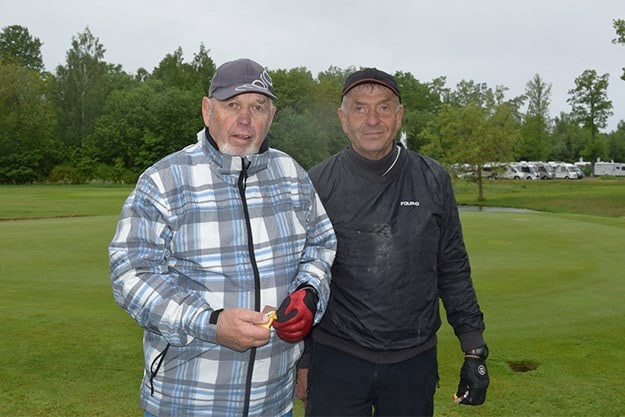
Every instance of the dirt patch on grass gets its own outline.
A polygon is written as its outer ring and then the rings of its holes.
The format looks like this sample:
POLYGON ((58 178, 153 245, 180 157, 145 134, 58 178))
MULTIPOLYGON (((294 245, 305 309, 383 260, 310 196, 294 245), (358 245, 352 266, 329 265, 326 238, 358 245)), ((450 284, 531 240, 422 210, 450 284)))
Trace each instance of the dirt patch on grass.
POLYGON ((538 363, 533 361, 527 360, 521 360, 519 361, 508 361, 508 365, 511 370, 515 372, 528 372, 536 370, 538 367, 538 363))

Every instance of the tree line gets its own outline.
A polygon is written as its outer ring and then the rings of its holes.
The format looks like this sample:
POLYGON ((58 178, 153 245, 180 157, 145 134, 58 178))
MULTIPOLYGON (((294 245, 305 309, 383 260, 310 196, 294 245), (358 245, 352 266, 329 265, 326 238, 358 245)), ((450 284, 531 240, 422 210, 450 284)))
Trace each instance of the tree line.
MULTIPOLYGON (((64 63, 51 72, 44 68, 41 52, 42 42, 21 25, 11 25, 0 31, 0 183, 10 184, 39 182, 80 183, 96 181, 116 183, 134 183, 139 173, 162 157, 195 141, 195 133, 203 127, 200 111, 201 97, 206 94, 216 66, 203 43, 190 62, 185 61, 181 47, 165 56, 151 72, 141 67, 133 75, 104 59, 105 48, 88 27, 73 37, 64 63)), ((607 95, 609 76, 588 68, 573 81, 568 100, 572 110, 552 117, 549 112, 551 85, 538 74, 528 81, 523 96, 508 97, 506 86, 490 87, 486 84, 464 79, 454 87, 447 86, 445 75, 429 81, 420 81, 410 73, 400 71, 394 74, 401 89, 405 110, 403 127, 399 138, 409 149, 434 157, 446 164, 469 163, 479 168, 490 161, 539 160, 575 161, 579 159, 625 161, 625 122, 621 121, 614 132, 603 132, 612 113, 612 104, 607 95)), ((344 148, 347 144, 336 113, 343 81, 355 67, 339 68, 333 66, 315 76, 304 67, 270 70, 277 96, 278 111, 270 132, 270 145, 290 154, 307 168, 344 148)), ((616 35, 613 43, 625 46, 625 21, 615 18, 613 25, 616 35)))

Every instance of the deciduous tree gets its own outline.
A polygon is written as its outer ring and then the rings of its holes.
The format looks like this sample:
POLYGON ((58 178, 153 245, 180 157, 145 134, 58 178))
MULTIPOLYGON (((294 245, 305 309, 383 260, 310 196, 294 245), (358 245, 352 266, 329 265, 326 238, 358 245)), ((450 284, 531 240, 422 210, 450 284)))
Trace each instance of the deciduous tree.
POLYGON ((55 109, 51 102, 46 98, 47 90, 47 85, 38 72, 15 63, 0 65, 0 183, 27 183, 44 178, 57 160, 57 147, 54 141, 55 137, 56 118, 55 109))
MULTIPOLYGON (((625 45, 625 19, 613 19, 613 27, 616 33, 616 37, 612 41, 613 44, 625 45)), ((625 81, 625 68, 623 68, 623 73, 620 78, 625 81)))
POLYGON ((433 118, 438 111, 442 103, 442 88, 444 90, 445 78, 443 77, 434 80, 430 83, 423 83, 417 80, 412 74, 404 72, 398 72, 394 76, 398 83, 402 94, 402 102, 404 105, 404 113, 402 127, 402 131, 408 148, 416 152, 420 152, 422 146, 426 144, 420 136, 421 131, 423 131, 433 118))
POLYGON ((504 101, 503 89, 497 87, 494 91, 481 84, 478 89, 472 88, 466 89, 467 86, 478 86, 473 83, 461 83, 453 96, 459 99, 452 103, 445 103, 434 119, 434 120, 422 134, 429 144, 424 147, 424 152, 448 164, 469 164, 478 183, 478 200, 484 200, 482 169, 487 162, 514 160, 514 145, 519 140, 520 132, 517 107, 514 103, 504 101))
POLYGON ((590 132, 579 126, 579 125, 570 114, 561 111, 560 115, 555 117, 552 135, 552 140, 551 151, 549 157, 550 160, 559 161, 576 161, 581 157, 586 143, 590 141, 590 132))
POLYGON ((190 63, 185 62, 182 48, 178 47, 174 52, 165 56, 151 74, 151 78, 159 80, 163 82, 164 87, 169 88, 171 87, 192 92, 200 97, 207 94, 211 78, 215 70, 215 66, 203 44, 201 44, 199 53, 194 54, 194 59, 190 63))
POLYGON ((14 63, 33 70, 39 73, 43 72, 44 68, 41 51, 42 42, 37 38, 32 36, 27 28, 19 25, 12 25, 4 28, 0 34, 0 64, 14 63))
POLYGON ((550 126, 549 109, 551 98, 551 85, 544 82, 538 73, 526 84, 525 95, 528 102, 527 110, 523 121, 521 133, 521 139, 517 148, 517 153, 521 159, 528 160, 545 160, 548 156, 551 149, 549 126, 550 126))
POLYGON ((586 146, 585 153, 592 163, 596 162, 596 157, 600 155, 601 151, 598 146, 596 139, 599 130, 606 127, 608 118, 613 114, 612 109, 612 101, 608 99, 607 92, 609 76, 607 73, 599 76, 595 70, 585 70, 580 76, 575 79, 575 87, 567 93, 571 96, 566 100, 571 106, 573 119, 589 131, 591 140, 586 146))
POLYGON ((108 67, 104 59, 105 48, 87 27, 85 31, 72 38, 72 48, 67 52, 65 65, 56 68, 57 91, 57 101, 61 111, 60 126, 63 141, 69 146, 75 148, 80 147, 83 141, 91 132, 108 93, 111 89, 107 83, 107 71, 108 67))

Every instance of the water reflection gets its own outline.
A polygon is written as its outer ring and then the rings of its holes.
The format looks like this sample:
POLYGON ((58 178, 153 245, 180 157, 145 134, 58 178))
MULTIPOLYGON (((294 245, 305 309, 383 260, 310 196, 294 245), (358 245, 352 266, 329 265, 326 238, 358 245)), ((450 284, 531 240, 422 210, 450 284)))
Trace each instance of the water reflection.
POLYGON ((518 208, 501 207, 481 206, 473 206, 459 205, 458 207, 459 211, 476 211, 495 212, 499 212, 522 213, 527 213, 536 212, 535 210, 518 208))

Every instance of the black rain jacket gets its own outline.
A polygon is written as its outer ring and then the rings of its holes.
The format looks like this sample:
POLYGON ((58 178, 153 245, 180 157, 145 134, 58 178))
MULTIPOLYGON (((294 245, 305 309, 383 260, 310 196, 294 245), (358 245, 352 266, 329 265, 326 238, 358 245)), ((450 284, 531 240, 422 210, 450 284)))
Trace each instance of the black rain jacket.
POLYGON ((312 168, 309 173, 332 222, 338 239, 337 254, 332 269, 331 294, 325 316, 313 332, 314 340, 377 362, 390 362, 402 360, 436 345, 436 333, 440 326, 439 299, 443 300, 448 320, 461 342, 462 349, 466 350, 483 345, 484 322, 471 279, 471 271, 452 185, 447 171, 434 160, 407 150, 398 144, 396 150, 380 161, 369 161, 356 154, 350 147, 312 168), (382 172, 392 165, 392 169, 382 176, 382 172))

